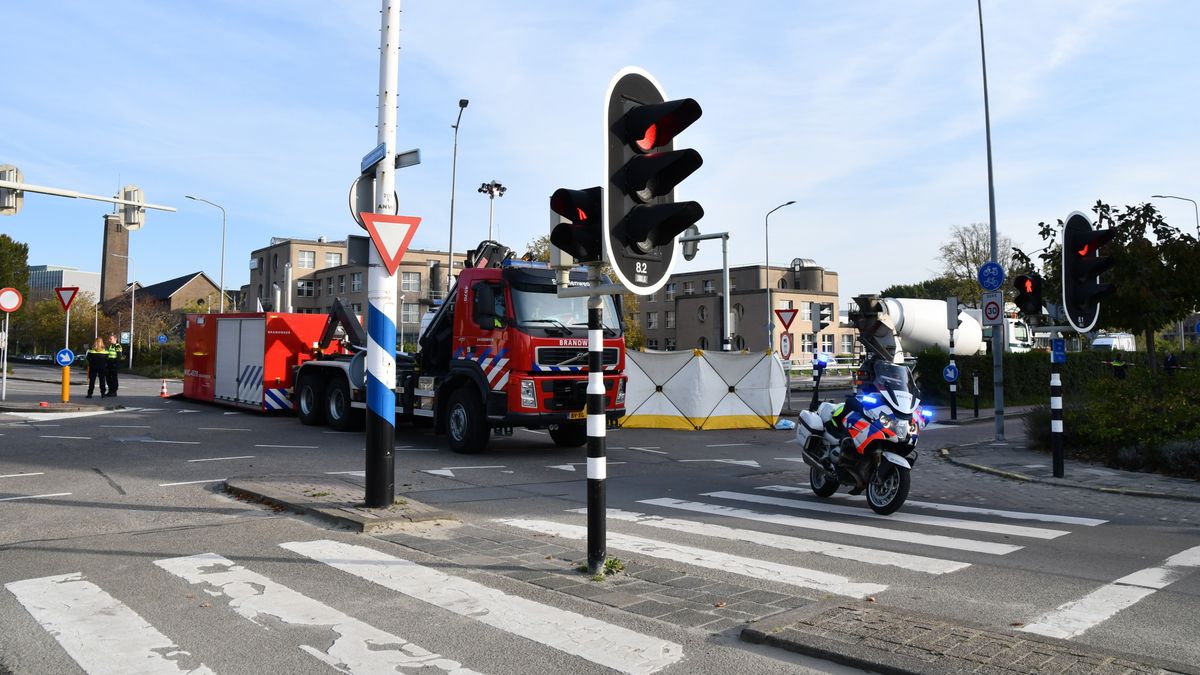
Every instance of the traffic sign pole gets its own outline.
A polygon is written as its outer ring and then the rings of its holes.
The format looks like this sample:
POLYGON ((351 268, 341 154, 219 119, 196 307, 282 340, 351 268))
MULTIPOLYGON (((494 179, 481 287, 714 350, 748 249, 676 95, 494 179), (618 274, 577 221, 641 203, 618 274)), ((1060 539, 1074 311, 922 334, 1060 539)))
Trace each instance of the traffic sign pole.
POLYGON ((12 287, 0 288, 0 310, 5 313, 4 331, 0 338, 0 388, 0 401, 6 400, 7 382, 8 348, 9 330, 9 314, 19 309, 24 301, 20 292, 12 287))
MULTIPOLYGON (((61 399, 63 403, 69 402, 70 370, 70 365, 61 365, 62 370, 61 399)), ((64 350, 70 350, 69 339, 70 315, 69 303, 66 310, 64 346, 64 350)))

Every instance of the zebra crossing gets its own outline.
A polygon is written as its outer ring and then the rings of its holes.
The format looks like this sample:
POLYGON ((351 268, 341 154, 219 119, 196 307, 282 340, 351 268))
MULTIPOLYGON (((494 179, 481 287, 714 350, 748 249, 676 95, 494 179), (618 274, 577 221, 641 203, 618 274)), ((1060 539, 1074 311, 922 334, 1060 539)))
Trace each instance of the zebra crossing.
MULTIPOLYGON (((683 659, 682 645, 585 615, 538 602, 364 546, 331 540, 280 542, 280 549, 321 565, 322 573, 351 575, 430 606, 432 611, 458 615, 510 636, 522 638, 620 673, 655 673, 683 659)), ((314 671, 321 671, 318 663, 340 672, 353 674, 422 671, 467 675, 490 670, 496 663, 467 663, 457 655, 439 653, 407 637, 374 626, 220 554, 210 552, 151 561, 154 568, 168 575, 157 583, 185 585, 207 600, 203 607, 220 607, 248 622, 245 630, 280 631, 294 629, 299 640, 298 649, 313 660, 314 671)), ((8 582, 4 587, 85 673, 210 674, 219 670, 200 661, 188 647, 189 635, 169 635, 149 623, 138 611, 78 572, 8 582)))

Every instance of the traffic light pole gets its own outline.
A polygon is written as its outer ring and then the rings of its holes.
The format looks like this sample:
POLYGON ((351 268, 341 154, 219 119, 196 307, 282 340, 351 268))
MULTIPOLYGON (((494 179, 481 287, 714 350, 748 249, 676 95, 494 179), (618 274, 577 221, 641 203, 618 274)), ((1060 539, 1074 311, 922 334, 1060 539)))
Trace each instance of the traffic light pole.
MULTIPOLYGON (((588 297, 588 369, 587 402, 587 561, 589 574, 596 575, 602 572, 606 557, 606 397, 603 366, 604 334, 603 329, 603 295, 593 294, 588 297)), ((593 290, 600 286, 600 264, 588 264, 589 288, 593 290)))

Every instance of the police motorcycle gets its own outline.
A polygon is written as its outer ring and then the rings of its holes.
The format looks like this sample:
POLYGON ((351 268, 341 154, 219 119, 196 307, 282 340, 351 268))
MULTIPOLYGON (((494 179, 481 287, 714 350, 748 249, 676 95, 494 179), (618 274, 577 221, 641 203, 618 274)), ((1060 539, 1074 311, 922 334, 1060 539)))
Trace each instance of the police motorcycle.
POLYGON ((850 494, 855 495, 865 492, 871 510, 883 515, 891 514, 900 508, 906 499, 910 488, 910 472, 917 458, 916 446, 919 434, 932 416, 932 412, 922 409, 913 377, 907 366, 869 354, 859 369, 857 390, 842 403, 818 402, 820 380, 830 357, 822 353, 814 362, 814 392, 809 409, 801 412, 796 427, 797 441, 801 444, 803 461, 810 466, 810 487, 818 497, 830 497, 843 483, 853 485, 850 494))

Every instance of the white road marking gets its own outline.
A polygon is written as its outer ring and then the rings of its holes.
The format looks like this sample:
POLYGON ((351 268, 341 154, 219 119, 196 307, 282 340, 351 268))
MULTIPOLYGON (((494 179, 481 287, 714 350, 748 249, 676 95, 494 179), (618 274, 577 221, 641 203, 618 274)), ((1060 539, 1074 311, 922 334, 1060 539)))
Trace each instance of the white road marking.
POLYGON ((626 673, 653 673, 681 660, 684 654, 680 645, 648 636, 586 616, 511 595, 469 580, 448 575, 436 570, 362 546, 323 541, 282 543, 282 547, 390 589, 504 631, 554 648, 604 666, 626 673))
POLYGON ((64 496, 69 496, 73 493, 49 493, 51 494, 32 495, 12 497, 0 498, 0 501, 11 501, 40 498, 64 496))
POLYGON ((205 480, 190 481, 159 484, 157 485, 161 487, 199 484, 219 482, 222 482, 228 479, 209 479, 205 480))
POLYGON ((404 668, 433 667, 451 673, 473 673, 457 662, 426 650, 417 645, 358 620, 216 554, 208 553, 193 556, 158 560, 154 564, 194 585, 204 585, 208 594, 215 598, 228 598, 230 609, 265 629, 272 625, 271 619, 287 624, 328 629, 333 635, 319 643, 323 646, 299 645, 302 651, 343 673, 371 673, 394 672, 404 668))
POLYGON ((197 430, 210 431, 231 431, 248 432, 253 430, 249 428, 223 428, 205 427, 201 427, 197 430))
POLYGON ((1190 568, 1200 567, 1200 546, 1185 550, 1170 557, 1159 566, 1140 570, 1099 588, 1080 599, 1066 603, 1032 623, 1022 627, 1022 631, 1063 639, 1076 637, 1130 606, 1190 573, 1190 568))
POLYGON ((348 471, 328 472, 324 472, 328 475, 349 475, 361 477, 365 477, 365 471, 360 470, 358 471, 348 471))
POLYGON ((911 543, 958 550, 998 555, 1003 555, 1020 550, 1022 546, 996 543, 938 535, 929 535, 905 531, 780 514, 762 513, 718 505, 664 498, 639 501, 647 504, 692 511, 717 514, 794 527, 891 541, 911 543))
POLYGON ((726 444, 711 444, 704 446, 711 448, 726 447, 730 447, 749 446, 753 444, 748 443, 728 443, 726 444))
POLYGON ((32 473, 24 473, 12 474, 0 475, 0 478, 29 477, 30 476, 44 475, 44 472, 34 472, 32 473))
POLYGON ((719 459, 681 459, 680 462, 709 462, 726 463, 736 465, 740 465, 755 468, 761 468, 759 463, 754 460, 719 459))
POLYGON ((272 448, 295 449, 318 449, 319 446, 301 445, 286 445, 264 444, 257 444, 253 447, 272 448))
POLYGON ((82 440, 92 440, 91 437, 76 436, 54 435, 41 435, 40 438, 57 439, 82 440))
POLYGON ((98 425, 102 428, 138 428, 147 429, 152 428, 151 425, 98 425))
MULTIPOLYGON (((905 505, 949 512, 968 513, 1006 518, 1018 520, 1028 520, 1087 526, 1098 526, 1109 521, 1100 519, 1037 513, 1021 512, 937 503, 910 500, 906 500, 905 505)), ((848 494, 838 493, 832 497, 845 500, 862 500, 861 496, 856 497, 848 494)), ((799 488, 796 492, 805 492, 799 488)))
POLYGON ((180 409, 182 410, 177 410, 177 414, 183 414, 197 413, 201 412, 197 410, 185 409, 180 409))
POLYGON ((634 450, 656 454, 669 454, 668 452, 657 449, 658 446, 645 447, 629 446, 629 450, 634 450))
POLYGON ((161 444, 198 444, 201 442, 195 441, 183 441, 167 440, 145 439, 133 439, 137 442, 161 444))
MULTIPOLYGON (((887 565, 930 574, 942 574, 969 567, 970 563, 919 556, 808 539, 751 530, 733 528, 714 524, 663 517, 608 508, 608 518, 653 527, 735 541, 742 541, 779 549, 805 553, 815 553, 832 557, 873 564, 887 565)), ((586 509, 573 509, 572 512, 586 513, 586 509)), ((718 515, 730 515, 714 510, 718 515)), ((744 511, 749 515, 758 515, 748 511, 744 511)))
MULTIPOLYGON (((117 411, 111 410, 103 410, 101 411, 77 412, 47 413, 31 413, 13 412, 5 413, 10 415, 28 420, 49 421, 59 421, 69 419, 80 418, 112 414, 117 411)), ((39 424, 38 426, 51 426, 49 425, 39 424)))
POLYGON ((14 594, 22 605, 84 671, 90 673, 142 673, 146 674, 189 673, 193 675, 210 674, 211 670, 202 664, 191 667, 183 664, 190 656, 131 609, 91 582, 84 580, 80 572, 7 583, 5 587, 14 594))
POLYGON ((236 460, 253 458, 256 456, 250 455, 248 456, 233 456, 225 457, 203 458, 187 460, 190 463, 216 461, 229 460, 236 460))
POLYGON ((444 467, 439 469, 429 470, 423 470, 423 472, 435 475, 450 477, 455 477, 453 470, 493 469, 505 469, 507 466, 456 466, 454 467, 444 467))
MULTIPOLYGON (((582 463, 573 463, 558 465, 547 465, 546 468, 558 469, 570 472, 576 472, 575 466, 587 466, 586 462, 582 463)), ((609 461, 605 463, 609 466, 625 464, 627 462, 615 462, 609 461)))
MULTIPOLYGON (((611 548, 721 571, 850 597, 861 598, 878 594, 887 589, 886 585, 853 582, 842 576, 804 568, 765 561, 610 532, 606 536, 607 545, 611 548)), ((527 530, 574 540, 587 540, 587 528, 548 521, 521 519, 498 519, 497 522, 527 530)))
POLYGON ((541 435, 545 435, 549 433, 546 431, 536 430, 524 428, 521 429, 526 432, 541 435))
POLYGON ((238 415, 243 413, 237 412, 224 412, 223 415, 227 415, 225 416, 232 415, 238 415))
MULTIPOLYGON (((948 528, 1040 539, 1052 539, 1069 534, 1069 531, 950 518, 898 512, 886 516, 875 513, 866 508, 842 506, 820 502, 767 497, 736 493, 722 492, 703 495, 747 501, 791 508, 811 510, 850 516, 948 528)), ((756 489, 787 492, 791 491, 790 486, 763 486, 756 489)))

